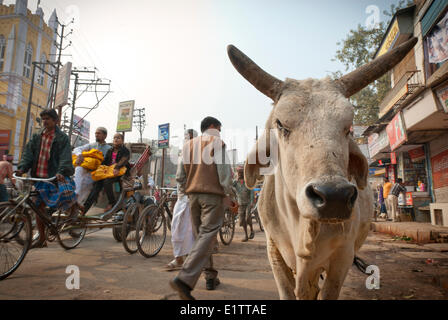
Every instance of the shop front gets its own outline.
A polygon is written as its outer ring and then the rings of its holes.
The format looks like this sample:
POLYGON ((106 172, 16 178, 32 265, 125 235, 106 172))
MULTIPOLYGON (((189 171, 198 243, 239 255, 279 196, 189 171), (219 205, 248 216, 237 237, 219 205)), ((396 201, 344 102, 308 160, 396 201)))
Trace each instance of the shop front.
POLYGON ((408 213, 403 218, 411 221, 424 222, 430 222, 430 214, 429 205, 432 200, 428 187, 429 183, 429 168, 427 160, 425 144, 416 144, 409 140, 409 136, 405 124, 403 113, 399 112, 388 125, 386 129, 390 143, 392 163, 397 163, 394 179, 401 178, 405 186, 407 191, 405 195, 401 195, 399 199, 399 207, 403 213, 408 213))

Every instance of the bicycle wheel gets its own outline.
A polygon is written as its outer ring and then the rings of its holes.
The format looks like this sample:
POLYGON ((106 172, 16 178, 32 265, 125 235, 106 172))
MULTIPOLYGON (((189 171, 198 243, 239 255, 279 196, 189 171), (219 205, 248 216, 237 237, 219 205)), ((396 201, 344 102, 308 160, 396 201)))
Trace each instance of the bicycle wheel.
POLYGON ((138 250, 143 257, 149 258, 157 255, 165 243, 167 226, 165 217, 163 213, 163 209, 160 211, 156 205, 150 205, 143 210, 138 220, 136 229, 137 233, 137 237, 136 242, 138 250), (154 227, 160 224, 158 230, 154 227))
POLYGON ((122 233, 122 227, 120 226, 114 226, 112 229, 112 234, 114 239, 118 242, 122 242, 122 236, 121 231, 122 233))
POLYGON ((125 214, 123 218, 123 224, 122 222, 121 232, 122 242, 125 249, 128 253, 133 254, 138 251, 136 239, 136 226, 138 221, 139 215, 139 207, 137 203, 132 203, 127 209, 125 214))
POLYGON ((3 280, 13 273, 20 265, 24 259, 31 245, 32 229, 30 216, 22 206, 14 210, 17 207, 11 203, 2 203, 0 206, 0 280, 3 280))
POLYGON ((226 209, 225 212, 223 223, 220 229, 219 230, 219 234, 221 241, 224 245, 229 245, 231 242, 234 236, 235 226, 235 221, 233 213, 228 209, 226 209))
POLYGON ((78 206, 75 205, 65 211, 59 210, 53 214, 53 218, 55 218, 55 224, 57 232, 57 238, 60 244, 64 249, 69 250, 75 248, 83 239, 86 233, 86 229, 84 221, 78 218, 82 215, 82 212, 78 206))

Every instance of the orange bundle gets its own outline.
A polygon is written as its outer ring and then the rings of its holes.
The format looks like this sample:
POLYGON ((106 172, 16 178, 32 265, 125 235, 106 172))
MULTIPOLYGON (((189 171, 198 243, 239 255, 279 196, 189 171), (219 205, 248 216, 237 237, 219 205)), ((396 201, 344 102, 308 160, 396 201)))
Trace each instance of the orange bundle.
MULTIPOLYGON (((84 159, 80 166, 88 170, 93 171, 97 169, 101 164, 104 158, 102 152, 96 149, 91 149, 90 151, 86 151, 82 152, 83 159, 84 159)), ((76 155, 72 155, 73 164, 76 168, 76 161, 77 157, 76 155)))
MULTIPOLYGON (((113 172, 115 168, 116 164, 114 164, 110 166, 100 165, 95 171, 91 172, 92 178, 94 181, 98 181, 110 178, 116 177, 113 172)), ((121 176, 125 174, 127 169, 126 167, 122 167, 119 172, 118 176, 121 176)))

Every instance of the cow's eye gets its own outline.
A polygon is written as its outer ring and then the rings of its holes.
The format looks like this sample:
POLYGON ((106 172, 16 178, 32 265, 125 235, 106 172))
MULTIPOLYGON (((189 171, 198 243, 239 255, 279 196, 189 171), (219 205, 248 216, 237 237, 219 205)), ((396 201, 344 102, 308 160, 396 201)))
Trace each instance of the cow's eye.
POLYGON ((290 133, 290 130, 289 130, 283 126, 281 122, 278 120, 275 122, 277 123, 277 127, 279 131, 284 137, 288 137, 290 133))

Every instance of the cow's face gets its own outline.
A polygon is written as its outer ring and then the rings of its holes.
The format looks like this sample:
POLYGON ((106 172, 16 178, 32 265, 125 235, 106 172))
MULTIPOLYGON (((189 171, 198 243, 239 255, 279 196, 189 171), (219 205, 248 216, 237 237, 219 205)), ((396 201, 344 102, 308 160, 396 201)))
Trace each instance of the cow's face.
MULTIPOLYGON (((330 79, 297 81, 288 79, 285 82, 278 100, 271 114, 269 126, 276 138, 279 164, 277 173, 280 177, 290 198, 295 200, 300 211, 301 216, 325 222, 340 222, 350 218, 358 193, 357 185, 350 181, 354 171, 349 169, 359 164, 364 164, 366 168, 356 168, 360 174, 367 171, 367 164, 361 159, 350 161, 362 155, 353 153, 350 158, 350 147, 352 143, 350 132, 353 121, 353 107, 338 89, 330 79)), ((358 180, 366 179, 366 176, 358 176, 358 180)))
MULTIPOLYGON (((290 199, 296 202, 301 215, 305 217, 323 222, 340 222, 350 218, 358 193, 358 188, 364 188, 367 183, 368 164, 365 158, 350 137, 350 130, 353 120, 353 108, 347 99, 373 81, 377 79, 400 62, 415 44, 418 40, 414 37, 395 49, 337 80, 328 79, 299 81, 288 79, 284 82, 268 74, 234 46, 228 46, 228 53, 232 63, 239 73, 259 90, 274 101, 274 108, 267 122, 265 134, 260 138, 270 141, 274 135, 278 148, 279 165, 276 177, 282 184, 290 199)), ((251 163, 251 154, 244 168, 247 187, 253 187, 261 175, 260 169, 263 165, 259 160, 258 156, 252 157, 256 161, 251 163)), ((276 150, 270 150, 271 143, 263 143, 266 153, 272 157, 276 150)), ((256 155, 260 146, 257 142, 256 155)))

